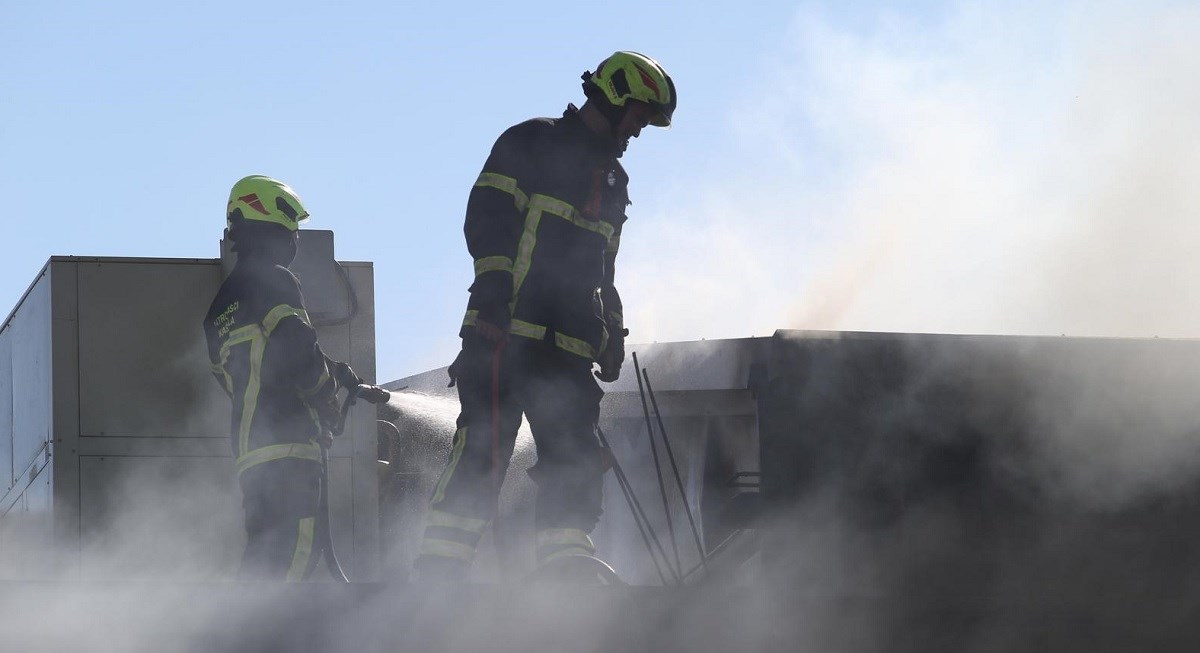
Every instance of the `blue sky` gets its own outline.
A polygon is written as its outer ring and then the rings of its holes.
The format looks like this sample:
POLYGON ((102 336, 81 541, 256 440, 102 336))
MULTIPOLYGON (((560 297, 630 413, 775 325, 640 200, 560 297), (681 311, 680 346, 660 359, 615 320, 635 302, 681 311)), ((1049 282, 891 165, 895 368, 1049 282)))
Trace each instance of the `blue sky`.
MULTIPOLYGON (((626 156, 634 204, 618 270, 636 340, 768 335, 775 328, 867 328, 988 332, 1200 333, 1200 320, 1177 312, 1161 323, 1131 323, 1122 312, 1097 313, 1091 296, 1143 297, 1145 264, 1121 266, 1077 245, 1090 242, 1099 178, 1120 178, 1130 161, 1162 155, 1190 166, 1195 156, 1169 147, 1195 130, 1195 52, 1186 28, 1197 25, 1196 10, 1186 3, 920 3, 760 2, 751 3, 401 3, 221 2, 7 3, 0 7, 0 179, 5 235, 0 265, 0 306, 6 313, 49 255, 215 257, 229 185, 244 174, 264 172, 296 187, 314 216, 308 227, 336 231, 338 258, 375 262, 379 378, 389 380, 442 364, 452 355, 472 270, 460 233, 466 194, 494 138, 508 125, 580 102, 578 75, 615 49, 640 50, 660 60, 676 80, 681 100, 673 129, 647 131, 626 156), (1130 125, 1107 140, 1093 137, 1115 122, 1130 125), (1159 115, 1172 116, 1169 129, 1144 133, 1159 115), (1073 267, 1056 254, 1063 245, 1083 262, 1073 267), (1167 91, 1142 86, 1159 77, 1172 80, 1167 91)), ((1123 243, 1138 215, 1118 212, 1098 241, 1123 243)), ((1163 214, 1173 216, 1188 204, 1183 182, 1159 190, 1163 214)), ((1172 278, 1193 273, 1182 250, 1162 270, 1172 278)), ((1142 243, 1147 250, 1181 241, 1182 234, 1160 232, 1164 242, 1142 243)))
POLYGON ((536 115, 554 115, 580 97, 578 75, 615 49, 638 49, 661 59, 678 81, 684 99, 677 128, 645 136, 628 158, 638 200, 653 195, 655 185, 703 165, 728 137, 730 98, 763 53, 755 45, 779 38, 793 11, 787 2, 761 2, 754 12, 673 2, 652 4, 615 2, 593 7, 558 2, 478 3, 117 2, 113 3, 6 3, 0 11, 0 180, 7 229, 0 271, 0 303, 8 310, 49 255, 215 257, 227 187, 241 175, 260 172, 283 178, 300 192, 314 216, 308 227, 335 230, 339 258, 376 262, 380 374, 397 376, 434 362, 422 355, 423 343, 455 331, 472 273, 460 236, 465 196, 494 138, 508 125, 536 115))

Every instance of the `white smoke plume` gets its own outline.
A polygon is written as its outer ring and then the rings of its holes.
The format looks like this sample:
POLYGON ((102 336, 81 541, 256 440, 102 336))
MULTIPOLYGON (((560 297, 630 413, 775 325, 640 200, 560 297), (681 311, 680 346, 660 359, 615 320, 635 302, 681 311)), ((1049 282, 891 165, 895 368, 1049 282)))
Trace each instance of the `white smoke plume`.
POLYGON ((952 3, 945 12, 918 19, 880 13, 858 23, 810 7, 799 11, 786 44, 762 60, 762 73, 750 80, 730 118, 738 145, 714 160, 704 179, 682 184, 662 210, 630 225, 620 274, 631 326, 639 340, 676 340, 766 334, 779 327, 897 331, 1138 336, 1193 336, 1199 333, 1200 261, 1192 253, 1200 231, 1193 219, 1200 155, 1194 145, 1200 131, 1199 8, 1189 3, 952 3))

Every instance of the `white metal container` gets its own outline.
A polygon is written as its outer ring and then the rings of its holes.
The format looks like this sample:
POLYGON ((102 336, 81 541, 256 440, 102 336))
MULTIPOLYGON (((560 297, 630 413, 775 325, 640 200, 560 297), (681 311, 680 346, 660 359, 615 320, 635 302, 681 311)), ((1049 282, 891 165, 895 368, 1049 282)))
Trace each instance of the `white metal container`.
MULTIPOLYGON (((0 329, 0 578, 136 578, 211 579, 233 576, 244 542, 240 493, 235 478, 229 438, 230 401, 211 376, 201 322, 222 280, 221 260, 52 257, 0 329)), ((378 575, 379 550, 375 410, 363 401, 352 411, 346 431, 331 451, 332 532, 343 567, 354 579, 372 579, 378 575)), ((342 263, 357 302, 357 312, 343 324, 318 328, 319 341, 332 358, 348 361, 365 380, 375 379, 373 271, 371 263, 342 263)), ((332 233, 302 232, 301 254, 294 265, 314 314, 347 316, 350 306, 344 298, 323 296, 346 283, 317 278, 332 265, 332 233)))

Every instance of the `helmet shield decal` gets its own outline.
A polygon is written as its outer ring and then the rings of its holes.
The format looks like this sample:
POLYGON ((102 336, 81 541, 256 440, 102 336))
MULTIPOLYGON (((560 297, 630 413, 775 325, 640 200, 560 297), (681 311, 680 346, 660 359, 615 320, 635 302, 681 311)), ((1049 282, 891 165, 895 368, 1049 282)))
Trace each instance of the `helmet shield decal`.
POLYGON ((296 192, 285 184, 275 179, 261 175, 252 175, 239 180, 232 188, 227 206, 227 226, 232 226, 234 218, 277 224, 291 231, 296 231, 301 223, 308 219, 308 214, 296 192))

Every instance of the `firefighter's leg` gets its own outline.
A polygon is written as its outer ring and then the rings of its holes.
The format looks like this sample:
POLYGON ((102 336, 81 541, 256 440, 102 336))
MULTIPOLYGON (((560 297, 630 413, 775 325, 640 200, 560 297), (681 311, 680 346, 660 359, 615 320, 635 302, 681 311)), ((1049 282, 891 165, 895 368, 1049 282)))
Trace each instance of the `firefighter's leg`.
POLYGON ((238 576, 242 579, 301 580, 310 572, 319 554, 314 545, 314 532, 319 501, 320 465, 312 461, 295 459, 280 459, 260 464, 243 471, 240 478, 243 496, 247 542, 238 576))
POLYGON ((601 497, 605 461, 596 433, 600 400, 603 394, 590 371, 590 363, 566 353, 555 352, 541 357, 524 373, 520 385, 520 399, 530 424, 537 448, 538 462, 529 472, 538 487, 535 523, 537 530, 537 554, 540 562, 571 554, 594 555, 594 546, 589 535, 602 513, 601 497))
POLYGON ((447 465, 436 485, 430 502, 420 553, 414 565, 421 578, 456 580, 465 577, 483 533, 495 513, 497 498, 497 478, 502 479, 507 468, 521 420, 521 413, 510 397, 508 377, 508 355, 497 356, 493 346, 474 338, 465 338, 462 354, 456 362, 457 383, 461 407, 447 465), (499 451, 493 454, 493 446, 498 441, 499 451))

